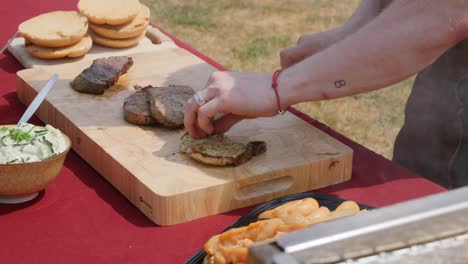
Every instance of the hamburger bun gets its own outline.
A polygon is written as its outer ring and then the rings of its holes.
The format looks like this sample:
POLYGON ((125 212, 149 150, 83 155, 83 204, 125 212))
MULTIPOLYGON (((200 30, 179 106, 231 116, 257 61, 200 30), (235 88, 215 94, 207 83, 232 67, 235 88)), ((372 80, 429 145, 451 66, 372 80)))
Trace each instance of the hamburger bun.
POLYGON ((88 32, 93 40, 93 42, 102 46, 113 48, 127 48, 135 45, 138 44, 141 39, 145 36, 146 30, 144 30, 139 36, 131 38, 121 39, 113 39, 104 37, 97 34, 92 31, 88 32))
POLYGON ((79 0, 77 7, 80 13, 81 13, 87 17, 89 21, 95 24, 99 24, 120 25, 129 23, 136 17, 139 12, 141 5, 138 0, 79 0))
POLYGON ((88 23, 86 17, 74 11, 53 11, 55 12, 46 13, 32 18, 20 24, 19 29, 20 34, 24 37, 27 43, 31 43, 39 46, 51 48, 69 46, 77 43, 87 34, 88 28, 88 23))
POLYGON ((32 56, 37 57, 43 59, 56 59, 68 57, 70 58, 74 58, 83 56, 91 49, 92 45, 92 41, 91 36, 87 35, 77 43, 70 46, 65 47, 61 47, 51 48, 38 46, 33 44, 29 45, 26 45, 26 49, 32 56))
POLYGON ((141 5, 139 13, 137 15, 130 23, 121 25, 111 25, 103 24, 99 25, 99 24, 90 23, 89 26, 95 33, 104 37, 114 39, 123 39, 136 37, 142 34, 143 31, 145 31, 149 23, 150 9, 144 5, 141 5))

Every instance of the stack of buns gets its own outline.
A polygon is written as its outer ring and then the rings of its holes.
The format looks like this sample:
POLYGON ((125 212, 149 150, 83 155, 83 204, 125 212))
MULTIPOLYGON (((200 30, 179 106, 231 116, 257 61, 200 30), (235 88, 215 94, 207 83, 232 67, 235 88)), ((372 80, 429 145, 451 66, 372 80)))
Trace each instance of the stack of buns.
POLYGON ((19 29, 19 33, 25 40, 25 46, 27 51, 33 56, 44 59, 74 58, 83 56, 88 53, 94 43, 111 48, 125 48, 133 46, 137 44, 144 38, 149 22, 150 12, 149 8, 142 4, 137 0, 80 0, 78 4, 78 12, 74 11, 56 11, 43 14, 32 18, 20 24, 19 29))
POLYGON ((44 59, 55 59, 68 57, 71 58, 80 57, 86 54, 92 48, 92 40, 88 33, 88 22, 86 17, 75 11, 53 11, 55 12, 46 13, 30 19, 20 24, 19 28, 19 32, 25 40, 26 50, 33 56, 44 59))
POLYGON ((137 0, 80 0, 78 4, 78 9, 81 14, 87 17, 90 28, 89 33, 94 43, 104 46, 114 48, 126 48, 136 45, 145 35, 149 20, 150 12, 149 8, 142 4, 137 0))

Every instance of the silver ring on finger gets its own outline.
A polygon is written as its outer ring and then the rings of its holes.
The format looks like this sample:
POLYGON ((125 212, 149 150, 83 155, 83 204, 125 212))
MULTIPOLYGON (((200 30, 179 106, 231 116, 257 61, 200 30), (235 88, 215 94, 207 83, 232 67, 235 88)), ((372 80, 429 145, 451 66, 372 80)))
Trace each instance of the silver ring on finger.
POLYGON ((199 94, 199 92, 195 93, 193 97, 196 102, 200 107, 204 105, 205 103, 206 105, 206 102, 204 98, 199 94))

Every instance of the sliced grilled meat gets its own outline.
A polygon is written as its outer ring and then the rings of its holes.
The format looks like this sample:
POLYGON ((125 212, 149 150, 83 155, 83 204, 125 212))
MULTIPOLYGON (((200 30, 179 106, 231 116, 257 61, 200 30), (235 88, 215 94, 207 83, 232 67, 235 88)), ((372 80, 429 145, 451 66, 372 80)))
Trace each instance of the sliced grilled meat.
POLYGON ((246 144, 235 142, 223 135, 213 135, 204 139, 193 139, 186 133, 181 139, 179 147, 179 150, 187 155, 191 158, 200 162, 208 165, 223 166, 232 165, 236 166, 245 163, 253 157, 266 152, 266 143, 263 141, 253 141, 246 144))
POLYGON ((146 92, 142 91, 136 91, 136 92, 127 97, 124 102, 123 111, 124 119, 128 122, 132 124, 139 125, 153 125, 158 122, 151 116, 150 107, 150 103, 148 98, 146 92))
POLYGON ((147 87, 143 89, 145 91, 150 102, 150 109, 152 117, 159 123, 166 127, 176 129, 184 126, 184 117, 186 102, 194 95, 194 91, 191 87, 178 85, 172 85, 165 87, 147 87))
POLYGON ((94 60, 91 66, 80 73, 75 79, 70 82, 71 87, 78 92, 93 94, 103 94, 105 90, 116 83, 121 75, 125 74, 129 68, 133 65, 133 61, 131 57, 121 56, 116 56, 112 57, 104 58, 94 60))

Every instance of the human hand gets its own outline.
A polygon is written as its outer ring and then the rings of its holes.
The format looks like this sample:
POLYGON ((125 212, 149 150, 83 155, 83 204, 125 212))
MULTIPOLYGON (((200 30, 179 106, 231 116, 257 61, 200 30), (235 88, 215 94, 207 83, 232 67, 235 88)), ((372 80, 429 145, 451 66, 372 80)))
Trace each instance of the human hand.
POLYGON ((326 31, 319 33, 301 36, 298 41, 297 45, 284 49, 280 53, 281 65, 282 69, 287 68, 320 51, 326 48, 339 40, 341 35, 337 29, 334 30, 326 31))
POLYGON ((267 117, 275 115, 277 111, 276 97, 274 91, 271 87, 271 74, 248 73, 228 72, 214 72, 209 78, 205 88, 198 93, 206 102, 203 106, 199 106, 193 98, 187 102, 184 124, 187 131, 192 138, 200 138, 214 133, 221 134, 227 131, 234 125, 243 119, 261 117, 267 117), (221 112, 223 116, 215 120, 214 117, 221 112))

